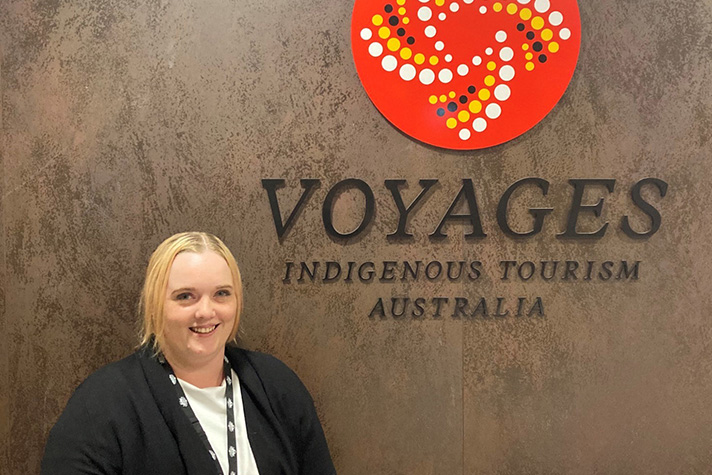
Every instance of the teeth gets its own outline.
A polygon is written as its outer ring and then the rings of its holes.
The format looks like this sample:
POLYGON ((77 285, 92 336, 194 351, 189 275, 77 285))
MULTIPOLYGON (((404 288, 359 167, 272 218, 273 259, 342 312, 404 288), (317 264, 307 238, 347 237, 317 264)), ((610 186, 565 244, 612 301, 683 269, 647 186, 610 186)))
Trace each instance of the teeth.
POLYGON ((197 333, 206 334, 211 332, 218 326, 216 325, 215 325, 211 327, 192 327, 191 329, 192 331, 197 333))

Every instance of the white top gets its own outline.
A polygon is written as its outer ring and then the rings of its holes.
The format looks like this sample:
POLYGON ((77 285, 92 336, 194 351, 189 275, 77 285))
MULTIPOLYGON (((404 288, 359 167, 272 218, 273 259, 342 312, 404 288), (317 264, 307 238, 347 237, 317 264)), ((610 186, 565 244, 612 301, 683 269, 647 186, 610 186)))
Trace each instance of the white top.
MULTIPOLYGON (((226 383, 223 379, 222 385, 217 387, 199 388, 178 378, 182 388, 212 447, 217 456, 221 467, 224 474, 228 475, 229 466, 228 453, 226 404, 225 397, 226 383)), ((259 475, 257 467, 247 434, 243 404, 239 382, 236 373, 232 371, 234 411, 235 429, 239 475, 259 475)))

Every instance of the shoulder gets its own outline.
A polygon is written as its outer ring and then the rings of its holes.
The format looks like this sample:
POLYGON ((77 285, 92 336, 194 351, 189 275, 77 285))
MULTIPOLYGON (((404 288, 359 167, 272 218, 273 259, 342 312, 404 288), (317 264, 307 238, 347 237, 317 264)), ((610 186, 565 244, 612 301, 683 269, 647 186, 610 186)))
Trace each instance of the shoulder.
POLYGON ((100 368, 91 374, 77 387, 67 403, 63 416, 76 418, 93 417, 101 419, 121 419, 121 414, 125 413, 135 406, 137 400, 141 401, 145 399, 148 388, 141 365, 139 352, 136 352, 120 360, 100 368))
POLYGON ((137 352, 117 361, 109 364, 97 370, 89 375, 79 386, 76 390, 73 397, 82 396, 89 396, 93 394, 115 398, 121 396, 123 392, 122 389, 129 389, 134 385, 137 379, 141 377, 141 369, 137 352))
MULTIPOLYGON (((298 458, 299 473, 324 474, 335 474, 325 437, 311 396, 295 372, 274 356, 232 347, 227 347, 226 353, 240 381, 240 385, 246 388, 249 394, 254 397, 252 410, 258 404, 268 412, 276 416, 277 424, 289 434, 294 453, 298 458)), ((246 406, 246 414, 250 412, 246 406)))
POLYGON ((131 381, 136 379, 135 374, 141 370, 135 354, 121 360, 103 367, 88 376, 74 392, 49 434, 42 466, 42 473, 117 473, 121 462, 119 438, 122 424, 129 424, 131 411, 133 385, 131 381))
POLYGON ((235 347, 228 347, 227 350, 228 357, 233 364, 237 363, 236 373, 241 366, 243 371, 246 364, 265 384, 272 385, 284 385, 288 388, 293 385, 303 387, 303 385, 295 372, 288 366, 276 357, 268 354, 235 347))
POLYGON ((308 391, 298 376, 290 367, 274 356, 259 352, 247 350, 235 347, 227 347, 226 353, 242 385, 250 386, 258 383, 272 402, 280 402, 286 406, 300 405, 313 406, 312 399, 308 391))

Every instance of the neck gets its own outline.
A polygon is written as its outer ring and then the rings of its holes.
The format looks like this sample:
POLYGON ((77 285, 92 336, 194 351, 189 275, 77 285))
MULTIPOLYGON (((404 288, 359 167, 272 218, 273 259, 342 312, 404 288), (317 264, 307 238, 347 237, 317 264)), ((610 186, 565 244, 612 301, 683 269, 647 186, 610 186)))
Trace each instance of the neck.
POLYGON ((173 358, 169 355, 165 355, 166 359, 171 366, 176 377, 193 385, 199 388, 215 387, 221 385, 224 377, 223 372, 224 354, 221 353, 210 360, 199 365, 195 364, 186 364, 173 358))

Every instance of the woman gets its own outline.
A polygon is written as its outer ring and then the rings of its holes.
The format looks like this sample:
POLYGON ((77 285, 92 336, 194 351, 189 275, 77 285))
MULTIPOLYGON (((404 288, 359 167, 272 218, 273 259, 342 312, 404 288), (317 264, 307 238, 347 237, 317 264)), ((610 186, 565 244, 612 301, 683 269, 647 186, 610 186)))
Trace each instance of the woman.
POLYGON ((140 302, 142 321, 142 345, 135 354, 92 373, 77 389, 50 434, 42 464, 42 474, 240 474, 335 474, 323 432, 309 394, 296 375, 280 361, 267 355, 234 347, 242 305, 242 285, 237 263, 228 248, 214 235, 192 232, 176 234, 161 243, 150 258, 140 302))

